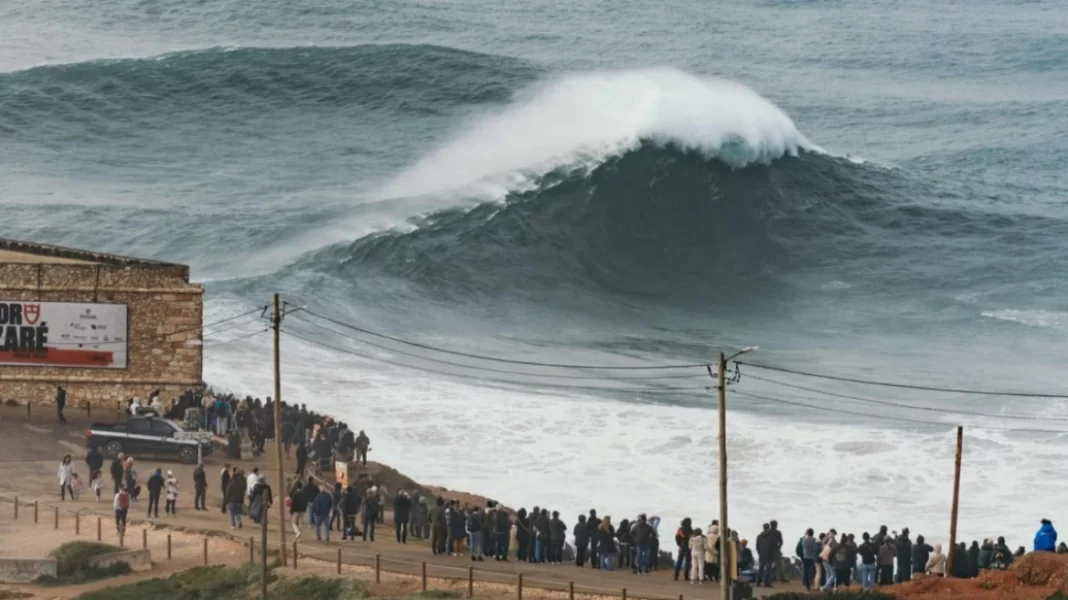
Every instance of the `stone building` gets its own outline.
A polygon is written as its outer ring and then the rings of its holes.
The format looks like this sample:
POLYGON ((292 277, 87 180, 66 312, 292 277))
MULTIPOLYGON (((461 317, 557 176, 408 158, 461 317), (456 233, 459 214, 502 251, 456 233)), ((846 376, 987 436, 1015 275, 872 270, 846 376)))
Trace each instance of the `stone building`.
POLYGON ((69 408, 90 405, 110 408, 133 396, 145 398, 157 388, 167 400, 202 381, 202 286, 190 282, 188 266, 0 238, 0 400, 16 399, 21 403, 54 404, 58 385, 67 389, 69 408))

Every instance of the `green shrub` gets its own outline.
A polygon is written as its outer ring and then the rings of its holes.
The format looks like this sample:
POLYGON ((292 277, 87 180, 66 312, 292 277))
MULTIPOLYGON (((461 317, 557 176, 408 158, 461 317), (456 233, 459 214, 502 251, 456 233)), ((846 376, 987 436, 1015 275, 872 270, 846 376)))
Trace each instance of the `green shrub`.
POLYGON ((1046 598, 1046 600, 1068 600, 1068 595, 1063 592, 1059 590, 1046 598))
POLYGON ((221 566, 199 567, 177 573, 165 579, 153 579, 132 584, 89 592, 78 596, 78 600, 142 600, 146 599, 173 600, 246 600, 251 597, 250 590, 258 590, 260 579, 259 566, 250 564, 239 568, 230 568, 221 566))
POLYGON ((95 542, 76 541, 61 545, 49 553, 57 562, 57 575, 61 578, 72 575, 76 572, 88 568, 90 558, 99 555, 120 552, 122 549, 113 545, 95 542))
POLYGON ((269 592, 269 599, 274 600, 355 600, 368 597, 368 590, 362 582, 336 578, 310 577, 286 580, 269 592))

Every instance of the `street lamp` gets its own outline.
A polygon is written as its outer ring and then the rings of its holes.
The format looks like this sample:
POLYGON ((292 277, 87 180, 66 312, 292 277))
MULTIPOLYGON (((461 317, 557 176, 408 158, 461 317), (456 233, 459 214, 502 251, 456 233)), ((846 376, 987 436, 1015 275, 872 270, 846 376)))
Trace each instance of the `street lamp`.
POLYGON ((748 346, 727 357, 721 352, 719 357, 718 372, 719 416, 719 484, 720 516, 720 596, 722 600, 731 600, 731 588, 730 581, 734 574, 727 569, 729 554, 727 495, 727 455, 726 432, 726 378, 727 362, 741 355, 757 350, 759 346, 748 346))

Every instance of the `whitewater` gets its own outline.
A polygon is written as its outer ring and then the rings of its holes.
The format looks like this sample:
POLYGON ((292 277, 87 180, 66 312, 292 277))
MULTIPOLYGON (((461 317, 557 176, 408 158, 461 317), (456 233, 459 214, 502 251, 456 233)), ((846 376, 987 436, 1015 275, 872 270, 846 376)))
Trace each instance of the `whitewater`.
MULTIPOLYGON (((275 291, 296 305, 393 336, 469 353, 554 363, 636 365, 713 361, 718 352, 759 344, 752 362, 862 378, 960 388, 1065 392, 1062 369, 1068 224, 1062 166, 1068 155, 1068 78, 1063 69, 1068 18, 1053 1, 926 4, 915 0, 845 4, 729 1, 712 11, 699 3, 580 5, 483 2, 364 5, 337 2, 159 3, 109 0, 0 7, 0 204, 8 209, 0 235, 184 262, 206 286, 205 324, 262 306, 275 291)), ((489 495, 511 506, 549 505, 571 519, 594 506, 618 520, 642 511, 661 515, 669 526, 688 515, 703 526, 718 513, 715 401, 711 378, 700 369, 668 372, 679 379, 641 381, 634 372, 527 369, 470 360, 453 367, 354 340, 363 337, 294 313, 282 345, 284 398, 336 414, 372 436, 372 456, 421 481, 489 495)), ((966 425, 960 530, 968 540, 1000 535, 1025 545, 1043 516, 1058 522, 1068 402, 911 392, 779 375, 745 368, 728 393, 731 520, 747 538, 774 517, 791 536, 807 527, 869 532, 881 525, 947 539, 955 425, 966 425)), ((205 380, 220 388, 264 396, 272 389, 269 339, 254 322, 205 332, 205 380)))

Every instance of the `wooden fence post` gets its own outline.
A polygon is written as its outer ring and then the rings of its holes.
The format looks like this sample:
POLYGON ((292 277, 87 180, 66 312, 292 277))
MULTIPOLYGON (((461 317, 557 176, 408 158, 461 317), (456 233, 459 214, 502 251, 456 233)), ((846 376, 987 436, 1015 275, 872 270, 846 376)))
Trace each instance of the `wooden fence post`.
POLYGON ((172 559, 172 536, 168 532, 167 537, 167 559, 170 560, 172 559))
POLYGON ((337 549, 336 570, 338 575, 340 575, 342 570, 342 551, 340 547, 337 549))
POLYGON ((58 529, 59 523, 59 511, 58 507, 54 507, 54 529, 58 529))
POLYGON ((569 600, 574 600, 574 594, 575 596, 574 587, 574 582, 570 580, 569 585, 569 590, 568 592, 569 596, 569 600))
POLYGON ((76 535, 80 535, 80 512, 76 512, 75 517, 75 531, 76 535))
POLYGON ((38 501, 34 501, 34 524, 38 524, 38 514, 39 510, 38 501))
POLYGON ((143 549, 147 549, 147 528, 142 530, 142 545, 143 549))
POLYGON ((98 542, 102 541, 102 521, 100 517, 98 517, 97 520, 97 540, 98 542))
POLYGON ((381 583, 381 565, 380 567, 381 558, 380 554, 375 554, 375 584, 381 583))
POLYGON ((622 596, 621 594, 622 600, 627 600, 627 588, 624 587, 622 590, 622 596))
POLYGON ((248 544, 249 544, 249 563, 255 563, 254 549, 255 545, 255 541, 253 536, 250 536, 248 544))
POLYGON ((203 560, 204 566, 208 566, 208 539, 206 536, 203 540, 203 560))
POLYGON ((17 495, 14 500, 14 517, 12 517, 16 520, 18 519, 19 505, 19 501, 17 495))
POLYGON ((120 548, 124 547, 124 538, 125 530, 123 530, 119 532, 119 544, 120 548))
POLYGON ((522 600, 523 596, 523 574, 519 573, 517 576, 517 600, 522 600))
POLYGON ((296 541, 294 541, 293 544, 293 568, 296 569, 298 565, 297 560, 298 553, 297 552, 298 545, 296 541))
POLYGON ((468 567, 468 597, 473 599, 474 575, 474 567, 468 567))
POLYGON ((424 561, 421 566, 421 581, 422 591, 427 591, 427 563, 424 561))

